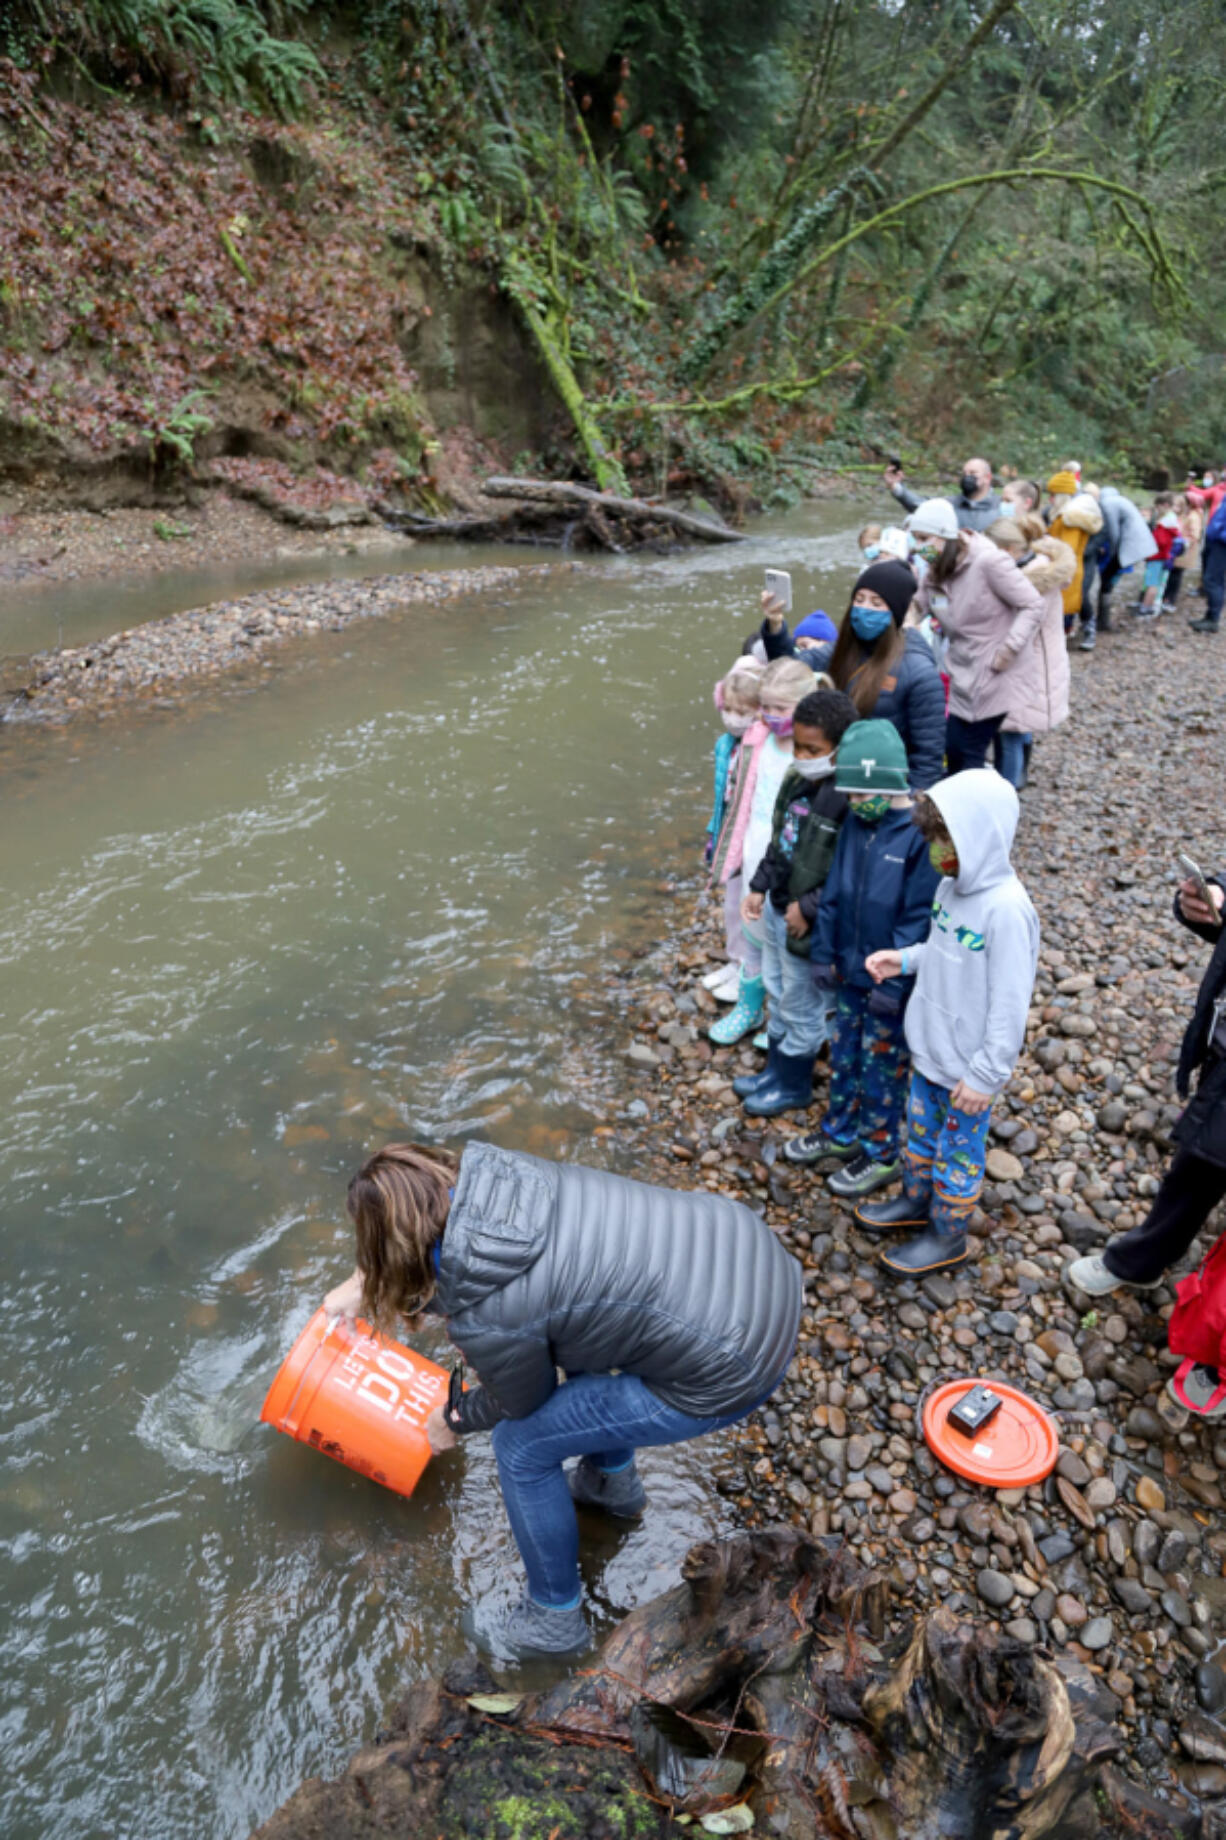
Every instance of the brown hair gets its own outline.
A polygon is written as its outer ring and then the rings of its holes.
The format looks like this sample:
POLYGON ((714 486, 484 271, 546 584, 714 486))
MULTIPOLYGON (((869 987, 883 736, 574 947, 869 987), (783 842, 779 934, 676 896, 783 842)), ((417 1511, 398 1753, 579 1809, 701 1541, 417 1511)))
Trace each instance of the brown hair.
POLYGON ((951 579, 964 556, 966 546, 964 540, 966 532, 962 530, 957 537, 944 540, 941 552, 935 561, 929 565, 929 577, 938 587, 944 588, 951 579))
POLYGON ((398 1316, 419 1316, 437 1289, 432 1254, 447 1221, 450 1189, 454 1184, 460 1167, 459 1157, 444 1149, 398 1142, 375 1152, 350 1179, 346 1207, 355 1226, 358 1270, 362 1273, 362 1308, 379 1330, 390 1331, 398 1316))
POLYGON ((915 792, 911 820, 929 843, 945 843, 953 847, 953 839, 947 828, 936 803, 923 792, 915 792))
POLYGON ((850 617, 850 606, 841 626, 826 669, 834 686, 849 695, 861 717, 871 716, 886 677, 905 649, 906 641, 898 621, 893 620, 873 644, 866 659, 858 658, 864 648, 855 634, 850 617))

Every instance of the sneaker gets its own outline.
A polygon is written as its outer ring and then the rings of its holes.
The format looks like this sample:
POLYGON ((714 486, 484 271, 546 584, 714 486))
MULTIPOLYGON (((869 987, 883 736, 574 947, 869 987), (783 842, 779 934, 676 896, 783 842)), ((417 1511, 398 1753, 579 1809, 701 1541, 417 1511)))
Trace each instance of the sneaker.
POLYGON ((611 1472, 605 1472, 585 1456, 567 1476, 568 1487, 573 1500, 578 1504, 602 1510, 617 1518, 630 1519, 639 1518, 646 1506, 646 1493, 634 1462, 623 1469, 611 1472))
POLYGON ((860 1154, 858 1142, 841 1143, 828 1137, 820 1127, 787 1140, 782 1151, 785 1159, 794 1164, 807 1165, 826 1160, 849 1161, 860 1154))
POLYGON ((542 1656, 565 1657, 577 1654, 588 1647, 591 1639, 581 1607, 555 1609, 537 1604, 526 1596, 513 1610, 499 1612, 472 1605, 461 1616, 461 1630, 477 1647, 499 1660, 520 1661, 542 1656))
POLYGON ((860 1198, 894 1182, 901 1176, 901 1160, 897 1158, 890 1162, 878 1161, 862 1150, 856 1156, 828 1178, 828 1186, 833 1194, 846 1198, 860 1198))
POLYGON ((716 973, 708 974, 702 981, 714 999, 720 1002, 735 1002, 739 996, 740 976, 740 966, 735 961, 717 969, 716 973))
POLYGON ((1126 1280, 1116 1276, 1107 1268, 1101 1254, 1092 1254, 1076 1260, 1068 1267, 1065 1275, 1074 1286, 1088 1296, 1107 1295, 1121 1287, 1150 1290, 1160 1288, 1161 1279, 1146 1283, 1126 1280))
POLYGON ((1093 625, 1087 624, 1082 627, 1078 648, 1082 653, 1094 651, 1096 647, 1096 629, 1093 625))
POLYGON ((1201 1418, 1212 1419, 1226 1417, 1226 1385, 1217 1369, 1205 1364, 1198 1364, 1188 1357, 1167 1381, 1168 1391, 1179 1405, 1201 1418))

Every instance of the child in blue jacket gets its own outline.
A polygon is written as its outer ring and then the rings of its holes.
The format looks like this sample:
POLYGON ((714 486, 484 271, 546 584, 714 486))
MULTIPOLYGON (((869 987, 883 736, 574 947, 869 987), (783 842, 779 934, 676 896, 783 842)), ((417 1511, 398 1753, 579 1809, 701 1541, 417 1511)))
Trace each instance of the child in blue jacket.
POLYGON ((835 784, 851 801, 817 913, 811 955, 815 981, 834 995, 829 1109, 819 1128, 787 1142, 784 1155, 797 1164, 837 1159, 843 1166, 829 1180, 831 1191, 843 1197, 860 1198, 897 1179, 900 1169, 900 1134, 911 1069, 902 1022, 913 977, 876 985, 865 966, 874 952, 912 947, 927 936, 939 877, 929 858, 928 843, 912 822, 906 749, 894 724, 883 719, 853 723, 838 748, 835 784))

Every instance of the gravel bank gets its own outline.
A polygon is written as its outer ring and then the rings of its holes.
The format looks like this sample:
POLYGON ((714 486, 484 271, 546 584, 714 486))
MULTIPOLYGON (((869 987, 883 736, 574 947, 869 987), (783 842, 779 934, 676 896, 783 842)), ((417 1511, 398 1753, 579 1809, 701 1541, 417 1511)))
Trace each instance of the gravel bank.
POLYGON ((538 565, 526 568, 490 566, 443 572, 404 574, 316 584, 262 592, 145 624, 89 645, 43 653, 30 660, 28 685, 0 713, 6 721, 62 722, 86 713, 111 714, 138 696, 158 696, 240 667, 294 637, 342 628, 357 620, 375 617, 412 604, 435 603, 505 587, 548 573, 558 565, 538 565))
MULTIPOLYGON (((821 1176, 785 1165, 780 1148, 798 1122, 745 1120, 728 1082, 759 1059, 749 1051, 711 1049, 704 1030, 715 1007, 698 980, 720 952, 711 913, 621 974, 617 998, 632 1025, 626 1061, 640 1088, 618 1117, 650 1179, 704 1183, 758 1205, 805 1263, 807 1307, 792 1374, 719 1483, 750 1520, 786 1518, 846 1539, 865 1564, 885 1564, 901 1597, 919 1612, 940 1604, 1087 1663, 1110 1690, 1134 1768, 1169 1796, 1226 1797, 1226 1663, 1215 1658, 1226 1632, 1226 1429, 1190 1424, 1164 1393, 1172 1366, 1164 1335, 1174 1290, 1117 1294, 1093 1304, 1067 1287, 1069 1261, 1142 1217, 1167 1159, 1176 1053, 1207 952, 1170 917, 1177 846, 1215 866, 1226 861, 1220 754, 1226 727, 1226 649, 1169 621, 1106 635, 1093 658, 1074 657, 1074 718, 1037 749, 1015 859, 1041 914, 1044 942, 1025 1055, 994 1115, 989 1185, 976 1218, 973 1267, 909 1284, 890 1280, 821 1176), (1042 1487, 999 1494, 967 1485, 937 1465, 916 1433, 917 1405, 938 1378, 958 1372, 997 1377, 1027 1389, 1058 1419, 1063 1445, 1057 1471, 1042 1487)), ((672 886, 678 913, 692 912, 696 881, 672 886)))

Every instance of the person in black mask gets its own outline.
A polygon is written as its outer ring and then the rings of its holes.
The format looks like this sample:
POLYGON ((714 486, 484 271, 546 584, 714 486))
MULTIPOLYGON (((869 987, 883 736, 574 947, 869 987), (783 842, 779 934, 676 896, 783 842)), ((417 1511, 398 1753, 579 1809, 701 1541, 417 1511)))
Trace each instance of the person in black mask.
MULTIPOLYGON (((991 463, 984 458, 974 457, 965 461, 961 476, 959 494, 947 494, 960 528, 983 532, 1002 515, 1001 501, 993 488, 991 463)), ((904 485, 901 466, 890 464, 883 476, 894 497, 910 512, 918 508, 922 498, 904 485)))

